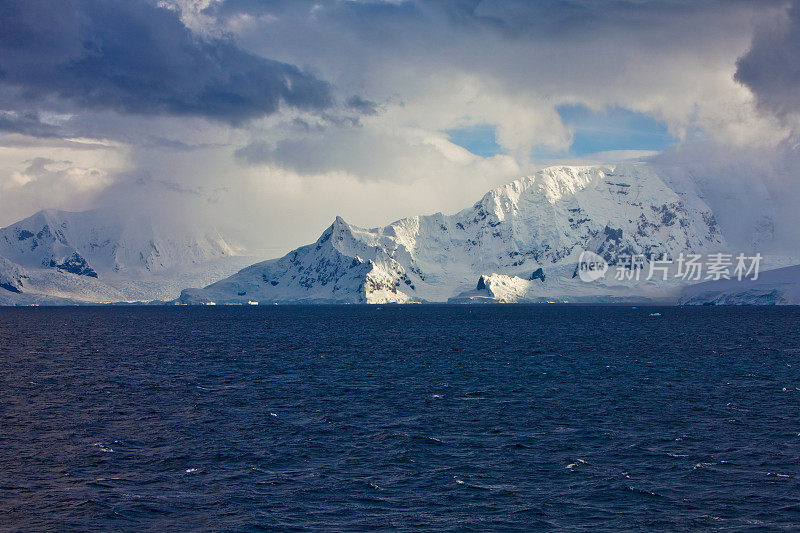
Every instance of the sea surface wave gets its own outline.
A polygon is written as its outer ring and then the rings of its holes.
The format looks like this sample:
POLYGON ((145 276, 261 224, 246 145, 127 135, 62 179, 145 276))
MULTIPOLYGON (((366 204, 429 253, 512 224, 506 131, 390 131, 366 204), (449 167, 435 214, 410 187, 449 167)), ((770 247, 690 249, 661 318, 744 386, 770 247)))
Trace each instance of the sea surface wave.
POLYGON ((123 307, 0 309, 0 529, 9 530, 406 530, 695 530, 797 530, 800 525, 800 308, 664 308, 609 306, 441 306, 339 306, 172 308, 123 307))

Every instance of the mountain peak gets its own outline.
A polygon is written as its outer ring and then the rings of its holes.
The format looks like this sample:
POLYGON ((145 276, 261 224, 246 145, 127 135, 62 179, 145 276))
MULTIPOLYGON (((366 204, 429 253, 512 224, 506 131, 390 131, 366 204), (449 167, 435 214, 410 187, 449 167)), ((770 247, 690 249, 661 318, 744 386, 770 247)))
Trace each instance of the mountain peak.
POLYGON ((145 213, 129 217, 110 209, 73 212, 54 209, 44 209, 18 222, 0 230, 0 257, 4 260, 0 269, 7 274, 16 269, 29 273, 31 281, 25 283, 24 293, 37 293, 39 298, 67 296, 78 300, 99 301, 121 300, 127 295, 132 299, 173 298, 175 293, 163 291, 175 291, 193 280, 210 280, 216 271, 221 270, 226 275, 246 264, 247 259, 232 259, 237 253, 217 231, 212 229, 190 231, 153 223, 145 213), (229 270, 224 264, 233 265, 229 270))
POLYGON ((473 290, 481 275, 495 276, 504 298, 525 298, 528 291, 580 291, 588 288, 571 281, 581 250, 593 251, 613 265, 625 254, 665 255, 721 248, 725 242, 714 226, 712 213, 700 199, 688 206, 657 174, 645 166, 553 166, 490 191, 471 207, 449 216, 440 214, 403 218, 383 228, 365 229, 351 225, 338 216, 314 245, 302 247, 284 257, 257 265, 205 289, 186 290, 181 298, 188 303, 201 301, 238 302, 247 298, 266 301, 395 302, 422 301, 446 301, 460 292, 473 290))

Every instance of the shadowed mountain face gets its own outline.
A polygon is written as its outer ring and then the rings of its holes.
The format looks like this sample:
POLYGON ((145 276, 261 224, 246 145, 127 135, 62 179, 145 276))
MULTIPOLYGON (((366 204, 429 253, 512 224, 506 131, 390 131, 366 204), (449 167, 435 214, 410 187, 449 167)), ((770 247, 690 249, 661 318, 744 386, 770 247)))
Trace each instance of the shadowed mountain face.
POLYGON ((252 265, 233 276, 202 289, 186 289, 180 297, 183 303, 285 302, 398 303, 447 300, 463 292, 473 290, 481 276, 497 273, 527 282, 522 292, 537 292, 526 296, 590 295, 603 291, 603 287, 581 284, 573 280, 578 257, 585 249, 599 254, 612 266, 631 254, 674 257, 681 253, 702 253, 725 248, 726 242, 711 210, 698 195, 674 191, 656 170, 644 163, 603 167, 552 167, 489 192, 476 204, 452 216, 438 214, 401 219, 383 228, 367 229, 355 227, 338 217, 314 244, 299 248, 282 258, 252 265))

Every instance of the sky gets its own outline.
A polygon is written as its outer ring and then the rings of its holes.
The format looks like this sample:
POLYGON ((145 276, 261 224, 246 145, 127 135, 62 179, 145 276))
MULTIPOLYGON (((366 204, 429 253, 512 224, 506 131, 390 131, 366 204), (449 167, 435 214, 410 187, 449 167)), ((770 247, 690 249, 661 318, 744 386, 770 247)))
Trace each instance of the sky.
POLYGON ((315 240, 337 215, 358 226, 375 227, 404 216, 455 211, 473 204, 485 191, 549 164, 605 162, 647 157, 736 169, 730 175, 779 168, 782 183, 796 179, 800 103, 800 0, 360 0, 4 0, 0 5, 0 227, 47 208, 78 210, 99 208, 147 211, 165 226, 175 222, 212 225, 248 249, 270 257, 315 240))

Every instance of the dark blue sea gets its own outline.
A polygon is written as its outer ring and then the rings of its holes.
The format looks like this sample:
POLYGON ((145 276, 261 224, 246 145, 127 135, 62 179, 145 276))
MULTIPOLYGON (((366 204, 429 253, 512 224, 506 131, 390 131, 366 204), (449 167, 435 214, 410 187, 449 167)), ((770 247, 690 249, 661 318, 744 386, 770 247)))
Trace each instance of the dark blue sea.
POLYGON ((557 306, 274 307, 120 307, 0 309, 0 529, 15 531, 317 530, 524 531, 651 530, 796 531, 800 528, 800 308, 656 308, 557 306))

